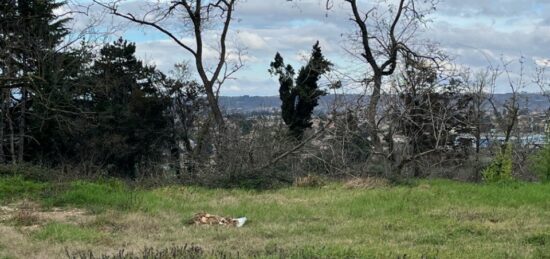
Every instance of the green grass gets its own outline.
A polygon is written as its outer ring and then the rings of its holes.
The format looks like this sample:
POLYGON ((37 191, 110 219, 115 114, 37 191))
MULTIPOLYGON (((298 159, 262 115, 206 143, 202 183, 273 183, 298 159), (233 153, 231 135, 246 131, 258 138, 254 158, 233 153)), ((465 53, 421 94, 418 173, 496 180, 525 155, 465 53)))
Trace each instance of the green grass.
POLYGON ((0 202, 6 202, 11 200, 15 198, 21 199, 22 198, 35 198, 49 185, 44 183, 39 183, 32 181, 26 180, 21 176, 9 176, 7 177, 0 177, 0 202))
MULTIPOLYGON (((75 182, 47 196, 34 196, 47 206, 62 206, 68 209, 75 207, 87 209, 93 213, 94 219, 77 225, 51 221, 32 233, 33 239, 28 239, 29 245, 40 251, 43 242, 61 246, 65 242, 74 242, 73 248, 85 247, 97 251, 109 251, 100 244, 108 243, 110 249, 118 247, 138 250, 146 246, 165 247, 171 244, 195 244, 208 249, 223 249, 249 255, 264 254, 278 250, 297 251, 304 257, 396 257, 406 255, 411 258, 419 258, 423 256, 443 258, 540 258, 550 254, 550 184, 512 182, 497 184, 476 184, 437 180, 430 180, 411 185, 367 190, 361 189, 344 189, 340 183, 333 183, 321 188, 298 188, 292 187, 267 191, 258 191, 239 189, 209 189, 196 187, 176 186, 149 190, 133 189, 117 181, 91 182, 75 182), (242 229, 187 226, 186 222, 194 213, 203 212, 229 216, 245 216, 250 219, 242 229)), ((27 184, 23 180, 15 183, 27 184)))
POLYGON ((39 230, 37 232, 33 233, 33 237, 38 240, 55 242, 62 243, 70 241, 78 241, 86 243, 93 243, 98 241, 102 239, 103 234, 91 228, 81 227, 69 224, 57 223, 49 223, 39 230))
POLYGON ((142 197, 140 191, 134 191, 129 188, 122 182, 114 180, 108 180, 110 181, 98 182, 94 182, 76 181, 65 187, 61 187, 62 191, 54 195, 49 196, 44 199, 46 205, 51 206, 62 206, 69 205, 82 208, 87 208, 92 210, 95 212, 101 212, 107 209, 130 210, 139 208, 139 204, 142 197))

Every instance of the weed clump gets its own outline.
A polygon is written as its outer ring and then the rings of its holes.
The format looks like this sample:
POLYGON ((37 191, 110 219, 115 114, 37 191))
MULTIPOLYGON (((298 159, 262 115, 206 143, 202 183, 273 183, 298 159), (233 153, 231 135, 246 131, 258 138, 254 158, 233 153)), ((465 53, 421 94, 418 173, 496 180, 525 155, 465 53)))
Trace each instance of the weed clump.
POLYGON ((27 202, 23 202, 12 219, 15 225, 20 226, 31 226, 36 225, 38 224, 40 219, 36 212, 37 209, 35 205, 31 203, 27 202))
POLYGON ((538 175, 539 179, 545 182, 549 182, 550 180, 550 144, 548 145, 547 145, 541 150, 534 155, 531 159, 532 160, 531 167, 534 172, 538 175))
POLYGON ((536 234, 538 235, 534 235, 527 238, 526 241, 529 244, 539 246, 543 246, 550 245, 550 234, 536 234))
POLYGON ((483 170, 482 174, 484 181, 489 182, 498 182, 509 181, 513 179, 512 174, 513 170, 512 149, 512 145, 508 144, 503 146, 491 164, 484 170, 483 170))

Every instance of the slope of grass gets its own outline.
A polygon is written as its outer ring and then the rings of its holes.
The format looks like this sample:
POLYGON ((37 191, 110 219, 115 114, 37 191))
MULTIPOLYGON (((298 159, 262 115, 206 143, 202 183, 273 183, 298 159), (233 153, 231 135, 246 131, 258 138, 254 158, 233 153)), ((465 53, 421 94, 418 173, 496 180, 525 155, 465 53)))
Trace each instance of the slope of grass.
POLYGON ((37 228, 29 230, 0 224, 0 256, 34 257, 38 254, 54 257, 64 253, 64 247, 74 250, 89 249, 98 253, 113 253, 123 248, 127 251, 138 251, 147 246, 162 248, 172 245, 195 244, 206 250, 220 250, 237 252, 241 255, 267 255, 280 251, 299 251, 299 257, 381 257, 394 258, 405 255, 413 259, 423 256, 443 258, 539 258, 550 254, 550 184, 516 183, 485 185, 436 180, 418 182, 415 186, 399 186, 367 190, 343 188, 339 182, 320 188, 287 188, 262 192, 237 189, 208 189, 195 187, 177 186, 146 190, 134 190, 117 181, 94 182, 75 182, 48 196, 33 196, 48 207, 55 206, 86 208, 94 218, 74 225, 58 222, 46 222, 37 228), (236 217, 245 216, 250 219, 243 228, 189 226, 185 224, 194 213, 203 212, 236 217), (18 247, 7 241, 6 233, 21 235, 22 244, 18 247))

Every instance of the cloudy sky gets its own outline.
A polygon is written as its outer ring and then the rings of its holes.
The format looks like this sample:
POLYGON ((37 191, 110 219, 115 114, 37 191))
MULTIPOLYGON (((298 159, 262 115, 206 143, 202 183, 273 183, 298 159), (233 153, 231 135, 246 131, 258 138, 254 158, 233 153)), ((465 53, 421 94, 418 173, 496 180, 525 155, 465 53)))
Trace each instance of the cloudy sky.
MULTIPOLYGON (((350 19, 350 13, 343 1, 336 0, 332 9, 327 12, 322 0, 302 0, 295 2, 284 0, 243 0, 236 8, 234 21, 232 27, 231 43, 245 48, 245 67, 235 75, 235 80, 228 81, 221 91, 222 95, 276 95, 278 91, 277 78, 272 78, 267 71, 275 53, 280 52, 288 62, 296 67, 303 64, 304 58, 314 43, 319 40, 325 55, 335 63, 338 70, 343 71, 352 70, 360 65, 346 52, 347 36, 356 29, 350 19)), ((501 60, 514 62, 523 57, 529 74, 536 64, 543 65, 550 56, 550 0, 441 0, 436 10, 430 17, 432 21, 417 37, 435 42, 451 57, 458 66, 482 69, 490 65, 498 65, 501 60)), ((184 50, 156 31, 129 25, 119 33, 128 39, 137 43, 139 56, 146 61, 157 66, 164 71, 169 71, 175 63, 191 59, 184 50)), ((123 1, 120 7, 121 12, 138 12, 143 9, 144 1, 123 1)), ((499 86, 498 92, 506 92, 506 86, 499 86)), ((358 2, 371 2, 375 0, 362 0, 358 2)), ((185 34, 180 35, 185 40, 185 34)))

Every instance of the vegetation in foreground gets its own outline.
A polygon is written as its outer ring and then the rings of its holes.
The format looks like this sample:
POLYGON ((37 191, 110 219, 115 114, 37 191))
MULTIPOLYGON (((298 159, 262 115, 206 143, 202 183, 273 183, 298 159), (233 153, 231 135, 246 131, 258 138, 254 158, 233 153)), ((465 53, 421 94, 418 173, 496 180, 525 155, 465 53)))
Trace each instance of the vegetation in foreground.
POLYGON ((493 184, 476 184, 437 180, 420 181, 409 185, 390 186, 378 179, 357 180, 346 183, 332 183, 319 187, 291 187, 267 191, 257 191, 241 189, 210 189, 188 186, 173 186, 150 189, 135 189, 119 181, 77 181, 69 183, 47 183, 31 181, 19 176, 1 176, 0 181, 0 258, 57 258, 72 254, 116 255, 121 250, 138 255, 175 251, 187 256, 194 255, 214 256, 218 253, 244 257, 254 256, 267 257, 378 257, 395 258, 406 255, 410 258, 428 257, 449 258, 541 258, 550 254, 550 184, 512 182, 493 184), (243 228, 188 226, 187 221, 194 213, 202 211, 226 216, 245 216, 250 219, 243 228))

